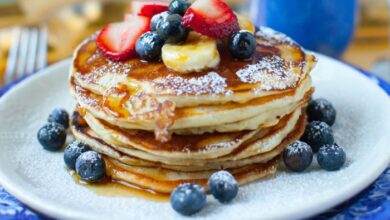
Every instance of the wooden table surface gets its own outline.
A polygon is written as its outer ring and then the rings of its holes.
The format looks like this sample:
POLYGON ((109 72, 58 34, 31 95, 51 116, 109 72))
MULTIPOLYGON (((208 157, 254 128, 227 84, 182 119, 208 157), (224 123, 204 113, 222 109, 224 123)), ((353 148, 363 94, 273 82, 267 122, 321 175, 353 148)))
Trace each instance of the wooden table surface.
POLYGON ((371 70, 373 64, 377 61, 384 58, 390 60, 390 37, 389 35, 390 31, 388 25, 374 26, 369 26, 365 25, 358 28, 356 32, 353 40, 348 48, 341 58, 342 59, 355 65, 367 70, 371 70))

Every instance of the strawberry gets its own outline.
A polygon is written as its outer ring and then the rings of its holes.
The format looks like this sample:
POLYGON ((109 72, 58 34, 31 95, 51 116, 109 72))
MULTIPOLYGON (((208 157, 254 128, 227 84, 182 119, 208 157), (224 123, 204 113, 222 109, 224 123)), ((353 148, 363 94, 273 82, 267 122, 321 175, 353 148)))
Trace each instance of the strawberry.
POLYGON ((131 13, 135 15, 145 16, 151 18, 155 15, 160 13, 163 12, 168 11, 168 4, 163 2, 157 1, 132 1, 131 5, 132 11, 131 13))
POLYGON ((237 18, 233 11, 229 7, 226 3, 221 0, 196 0, 186 12, 183 17, 182 23, 184 27, 186 27, 204 35, 214 38, 222 38, 227 37, 240 30, 237 18))
POLYGON ((103 28, 96 39, 96 43, 98 47, 106 57, 112 60, 119 61, 136 56, 135 46, 138 38, 144 33, 150 30, 150 19, 146 17, 140 16, 132 16, 128 15, 130 16, 126 16, 126 21, 122 22, 108 24, 103 28))

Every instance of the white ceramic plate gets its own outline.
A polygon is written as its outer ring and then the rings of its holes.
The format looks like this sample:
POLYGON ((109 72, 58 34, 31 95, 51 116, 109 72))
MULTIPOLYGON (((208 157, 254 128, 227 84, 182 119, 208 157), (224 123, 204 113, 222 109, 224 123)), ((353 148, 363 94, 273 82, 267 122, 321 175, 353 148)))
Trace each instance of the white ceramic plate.
MULTIPOLYGON (((316 163, 306 172, 300 174, 292 173, 283 170, 271 178, 241 187, 238 197, 230 205, 221 205, 209 196, 206 208, 191 218, 212 219, 287 219, 308 217, 319 213, 346 200, 359 192, 377 178, 389 163, 390 153, 389 143, 390 119, 390 98, 374 83, 351 68, 335 60, 319 55, 319 64, 313 73, 314 83, 316 88, 315 97, 324 97, 333 103, 338 113, 336 123, 333 127, 336 140, 339 144, 345 147, 348 159, 344 169, 334 172, 327 172, 319 169, 316 163)), ((16 197, 38 211, 57 218, 82 219, 178 219, 183 217, 173 211, 168 203, 159 203, 137 198, 100 196, 86 188, 76 184, 65 170, 61 152, 54 153, 43 150, 36 139, 36 133, 45 122, 50 111, 57 107, 63 107, 71 111, 75 105, 68 91, 67 80, 69 59, 50 67, 21 83, 0 99, 0 184, 16 197)))

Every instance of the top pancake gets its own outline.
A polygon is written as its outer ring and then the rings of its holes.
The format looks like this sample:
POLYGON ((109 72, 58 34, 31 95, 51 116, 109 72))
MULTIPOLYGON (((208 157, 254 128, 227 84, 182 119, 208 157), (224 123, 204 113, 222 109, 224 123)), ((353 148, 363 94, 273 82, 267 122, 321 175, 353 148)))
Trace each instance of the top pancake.
POLYGON ((256 34, 257 44, 256 52, 251 59, 244 61, 234 60, 228 51, 221 46, 219 48, 221 62, 217 68, 197 72, 182 74, 166 67, 162 62, 144 62, 137 58, 122 62, 113 62, 100 53, 95 42, 96 35, 91 36, 81 44, 75 52, 71 74, 82 87, 100 95, 113 96, 123 93, 130 95, 141 93, 152 96, 158 99, 173 101, 177 107, 216 104, 230 102, 246 102, 252 99, 288 91, 295 89, 315 65, 316 59, 312 54, 308 54, 296 43, 288 37, 263 26, 256 34))

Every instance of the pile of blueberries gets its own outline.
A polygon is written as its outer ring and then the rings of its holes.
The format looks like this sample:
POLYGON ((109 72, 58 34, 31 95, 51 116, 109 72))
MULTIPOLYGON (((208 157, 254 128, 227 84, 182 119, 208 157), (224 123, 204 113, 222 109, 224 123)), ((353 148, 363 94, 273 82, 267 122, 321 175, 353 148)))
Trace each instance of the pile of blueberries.
POLYGON ((344 149, 335 142, 331 126, 335 123, 336 115, 336 111, 332 104, 328 100, 321 98, 313 100, 310 100, 307 108, 307 112, 309 123, 306 128, 303 136, 300 141, 296 141, 288 146, 283 153, 283 159, 286 167, 295 172, 302 172, 311 165, 313 158, 313 154, 317 152, 317 161, 321 168, 328 171, 333 171, 338 170, 342 167, 346 160, 346 155, 344 149))
MULTIPOLYGON (((165 43, 176 44, 184 42, 187 38, 189 30, 182 26, 182 17, 191 5, 191 3, 187 0, 173 0, 169 5, 169 10, 153 16, 151 20, 151 31, 144 33, 136 42, 136 51, 140 58, 147 61, 152 61, 158 59, 161 55, 161 49, 165 43)), ((229 40, 229 50, 234 58, 241 59, 248 59, 255 52, 256 46, 256 39, 254 35, 247 31, 239 31, 232 35, 229 40)))
MULTIPOLYGON (((196 213, 200 211, 206 204, 206 200, 207 196, 204 188, 198 184, 192 183, 184 183, 175 188, 170 197, 170 202, 173 209, 179 213, 183 215, 191 215, 196 213)), ((238 192, 238 185, 233 175, 226 171, 222 170, 215 173, 211 175, 208 181, 208 188, 212 195, 221 203, 225 204, 231 202, 236 196, 238 192)))
MULTIPOLYGON (((76 170, 76 172, 82 180, 89 182, 96 182, 102 180, 105 175, 105 162, 100 154, 91 150, 89 146, 78 141, 74 141, 67 146, 64 151, 64 160, 67 167, 72 170, 76 170)), ((45 150, 52 151, 58 151, 65 145, 67 134, 67 130, 69 126, 69 115, 64 109, 55 109, 49 116, 48 123, 39 129, 37 136, 39 142, 45 150)))

